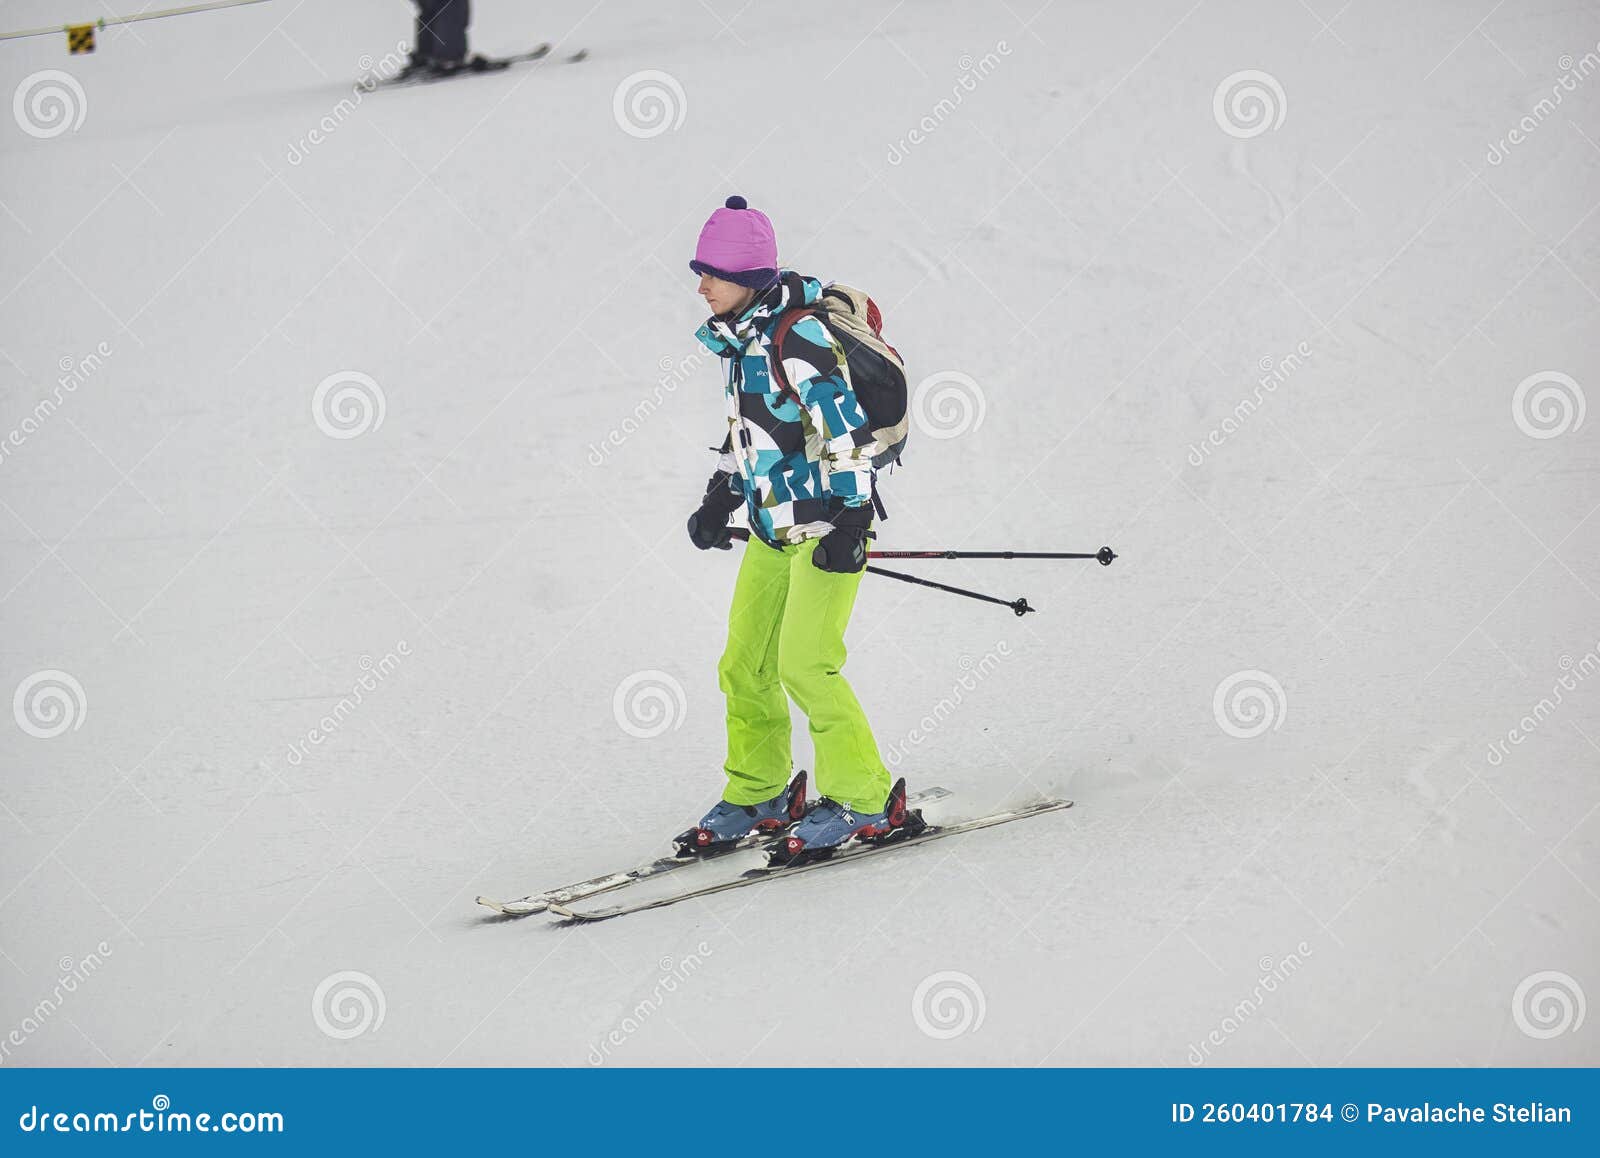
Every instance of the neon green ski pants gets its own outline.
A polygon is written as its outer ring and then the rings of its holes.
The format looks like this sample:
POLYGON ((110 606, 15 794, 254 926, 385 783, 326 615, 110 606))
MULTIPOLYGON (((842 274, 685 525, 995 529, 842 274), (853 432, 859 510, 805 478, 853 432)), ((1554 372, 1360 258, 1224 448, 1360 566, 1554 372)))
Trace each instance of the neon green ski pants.
POLYGON ((807 717, 815 754, 814 791, 859 811, 876 812, 883 807, 891 784, 864 712, 841 671, 847 655, 843 638, 863 572, 845 575, 822 571, 811 562, 817 539, 775 549, 752 537, 745 548, 730 609, 728 643, 719 665, 719 685, 726 696, 728 742, 724 799, 734 804, 755 804, 782 792, 792 769, 790 716, 786 692, 807 717))

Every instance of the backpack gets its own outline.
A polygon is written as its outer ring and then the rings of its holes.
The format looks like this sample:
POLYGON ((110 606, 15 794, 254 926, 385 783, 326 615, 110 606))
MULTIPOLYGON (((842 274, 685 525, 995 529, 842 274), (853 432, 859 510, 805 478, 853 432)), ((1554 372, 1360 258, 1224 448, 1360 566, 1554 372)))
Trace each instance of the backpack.
POLYGON ((781 393, 800 402, 782 369, 781 343, 801 317, 817 316, 844 348, 851 386, 867 417, 870 429, 880 448, 871 460, 874 471, 898 462, 909 435, 907 382, 903 357, 881 337, 882 318, 877 304, 863 290, 837 283, 828 284, 817 302, 783 312, 770 339, 770 372, 781 393))

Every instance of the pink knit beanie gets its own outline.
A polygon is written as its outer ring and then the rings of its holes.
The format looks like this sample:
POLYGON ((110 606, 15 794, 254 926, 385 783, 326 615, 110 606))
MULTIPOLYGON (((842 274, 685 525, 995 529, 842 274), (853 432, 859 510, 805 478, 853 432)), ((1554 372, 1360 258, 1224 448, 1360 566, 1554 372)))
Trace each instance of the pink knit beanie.
POLYGON ((771 221, 759 210, 750 209, 745 198, 736 195, 728 198, 724 207, 715 210, 700 232, 694 259, 689 266, 696 274, 706 274, 751 288, 764 289, 778 279, 778 261, 775 235, 771 221))

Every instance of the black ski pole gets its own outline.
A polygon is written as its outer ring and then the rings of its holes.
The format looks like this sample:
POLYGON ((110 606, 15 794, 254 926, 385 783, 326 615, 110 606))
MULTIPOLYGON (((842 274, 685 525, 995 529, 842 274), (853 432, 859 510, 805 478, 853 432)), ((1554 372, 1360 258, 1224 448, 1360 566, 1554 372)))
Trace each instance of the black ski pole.
MULTIPOLYGON (((1029 605, 1024 597, 1008 600, 940 583, 899 572, 869 565, 864 569, 871 573, 975 599, 1008 607, 1019 617, 1037 610, 1029 605)), ((751 534, 746 528, 730 528, 730 536, 736 540, 747 541, 751 534)), ((876 553, 868 553, 877 558, 876 553)))
POLYGON ((1036 611, 1023 596, 1009 601, 1000 598, 940 583, 899 572, 869 565, 864 569, 871 573, 979 600, 1010 607, 1017 616, 1036 611))
POLYGON ((899 550, 869 550, 869 557, 887 559, 1028 559, 1095 559, 1107 567, 1118 555, 1106 545, 1097 552, 1089 553, 1002 551, 964 551, 949 549, 899 550))

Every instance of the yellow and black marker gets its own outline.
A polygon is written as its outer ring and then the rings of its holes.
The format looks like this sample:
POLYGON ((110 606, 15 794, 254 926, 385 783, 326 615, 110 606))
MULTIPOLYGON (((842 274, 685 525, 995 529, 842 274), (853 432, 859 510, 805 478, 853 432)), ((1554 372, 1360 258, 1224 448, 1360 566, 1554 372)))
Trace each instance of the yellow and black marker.
POLYGON ((96 24, 90 24, 71 25, 66 27, 69 54, 74 55, 93 53, 96 47, 96 24))

